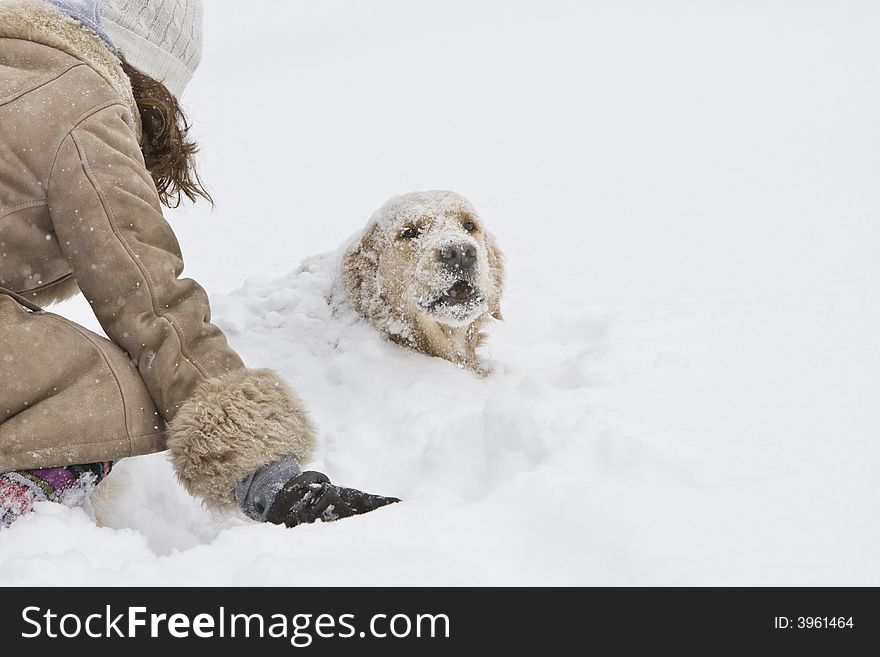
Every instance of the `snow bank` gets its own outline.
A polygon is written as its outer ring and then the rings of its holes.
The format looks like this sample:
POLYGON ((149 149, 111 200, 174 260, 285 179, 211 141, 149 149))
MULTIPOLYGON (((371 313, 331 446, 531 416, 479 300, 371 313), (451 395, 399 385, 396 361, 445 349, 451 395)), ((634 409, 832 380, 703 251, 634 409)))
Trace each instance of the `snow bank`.
MULTIPOLYGON (((400 583, 431 582, 508 581, 514 573, 466 565, 491 560, 489 555, 520 551, 524 526, 535 532, 535 549, 544 542, 539 537, 567 524, 579 535, 588 536, 580 518, 570 518, 558 496, 574 483, 558 482, 551 469, 543 473, 548 455, 567 444, 576 450, 593 423, 583 390, 587 377, 575 372, 575 359, 568 358, 562 386, 540 371, 517 372, 511 363, 507 372, 486 381, 443 360, 425 357, 386 341, 339 296, 336 280, 339 252, 307 260, 297 272, 276 281, 251 280, 235 294, 212 299, 215 319, 251 366, 271 366, 283 373, 309 404, 323 439, 314 465, 345 484, 401 496, 407 503, 356 521, 294 531, 252 526, 244 520, 208 517, 178 488, 162 455, 122 463, 111 478, 99 516, 119 531, 93 528, 83 513, 44 506, 35 516, 19 522, 3 541, 0 577, 14 582, 53 581, 59 573, 25 565, 44 562, 45 555, 33 556, 33 545, 43 545, 67 564, 67 580, 90 581, 92 569, 111 572, 117 582, 202 581, 199 570, 208 570, 216 583, 233 583, 258 564, 305 549, 333 555, 351 548, 373 554, 352 574, 349 569, 304 573, 293 561, 280 580, 290 583, 367 581, 384 582, 407 563, 400 583), (192 567, 205 549, 211 549, 215 566, 192 567), (231 560, 221 566, 221 551, 231 560)), ((583 475, 577 469, 569 475, 575 481, 583 475)), ((344 560, 358 562, 363 556, 351 555, 344 560)), ((542 580, 540 572, 521 576, 542 580)))
POLYGON ((321 430, 321 446, 313 466, 352 486, 400 496, 406 502, 354 520, 289 530, 208 515, 178 487, 162 454, 120 464, 100 516, 115 529, 97 528, 82 511, 45 506, 4 534, 0 548, 0 581, 6 584, 90 583, 139 584, 416 584, 862 583, 878 576, 868 553, 879 532, 856 519, 870 516, 874 501, 859 492, 880 448, 865 435, 843 433, 822 404, 843 404, 858 414, 857 404, 840 391, 815 389, 816 381, 840 381, 859 358, 871 357, 880 368, 880 352, 842 354, 846 360, 823 358, 815 348, 832 342, 859 344, 880 327, 878 316, 854 327, 847 314, 770 305, 681 302, 606 311, 512 303, 506 325, 496 325, 490 348, 502 371, 484 380, 447 362, 417 354, 386 341, 334 294, 339 252, 308 259, 298 271, 276 281, 252 280, 232 295, 213 297, 215 318, 250 365, 278 368, 307 401, 321 430))

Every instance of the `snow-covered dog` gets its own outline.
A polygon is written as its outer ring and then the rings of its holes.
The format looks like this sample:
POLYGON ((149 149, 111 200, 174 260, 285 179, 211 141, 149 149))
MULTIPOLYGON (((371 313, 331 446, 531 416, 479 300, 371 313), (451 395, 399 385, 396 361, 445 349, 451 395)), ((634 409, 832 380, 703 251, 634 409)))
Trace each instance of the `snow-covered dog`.
POLYGON ((426 354, 446 359, 482 374, 488 371, 475 352, 485 338, 482 329, 491 318, 501 319, 500 303, 504 282, 503 255, 468 199, 448 190, 412 193, 393 198, 379 209, 343 255, 341 269, 344 285, 356 310, 393 341, 426 354))

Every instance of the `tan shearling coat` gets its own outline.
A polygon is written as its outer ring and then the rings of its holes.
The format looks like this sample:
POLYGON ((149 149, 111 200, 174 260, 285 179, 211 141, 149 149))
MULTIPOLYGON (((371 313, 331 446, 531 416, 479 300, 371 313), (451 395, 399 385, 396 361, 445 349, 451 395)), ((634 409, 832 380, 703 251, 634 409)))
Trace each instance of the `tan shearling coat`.
POLYGON ((140 123, 131 88, 118 59, 97 35, 39 0, 0 0, 0 411, 0 472, 101 461, 169 449, 180 481, 213 508, 234 504, 233 484, 258 467, 283 456, 308 459, 315 433, 303 406, 277 375, 267 370, 248 370, 213 323, 205 291, 192 280, 180 279, 183 263, 177 240, 162 214, 159 199, 139 148, 140 123), (39 307, 75 294, 79 289, 85 294, 110 341, 39 307))

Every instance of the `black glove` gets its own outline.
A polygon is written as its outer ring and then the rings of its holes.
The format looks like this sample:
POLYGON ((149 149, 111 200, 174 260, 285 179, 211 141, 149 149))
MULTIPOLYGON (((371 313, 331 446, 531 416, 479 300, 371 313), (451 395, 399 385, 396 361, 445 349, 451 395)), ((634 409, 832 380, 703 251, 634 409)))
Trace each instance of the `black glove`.
POLYGON ((283 524, 288 527, 320 520, 327 522, 369 512, 381 507, 401 501, 396 498, 368 494, 355 489, 340 487, 332 484, 324 474, 308 470, 290 479, 277 494, 266 516, 266 521, 275 524, 283 524))

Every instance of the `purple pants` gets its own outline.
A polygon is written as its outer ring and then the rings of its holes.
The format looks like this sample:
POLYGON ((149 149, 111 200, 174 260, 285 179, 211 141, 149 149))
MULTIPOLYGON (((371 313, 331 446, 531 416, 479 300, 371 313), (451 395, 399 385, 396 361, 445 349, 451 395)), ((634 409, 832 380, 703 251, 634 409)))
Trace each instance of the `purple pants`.
POLYGON ((45 501, 57 502, 71 507, 82 505, 88 498, 91 492, 109 473, 112 467, 111 461, 92 464, 9 472, 0 474, 0 527, 11 525, 15 520, 30 512, 36 502, 45 501))

